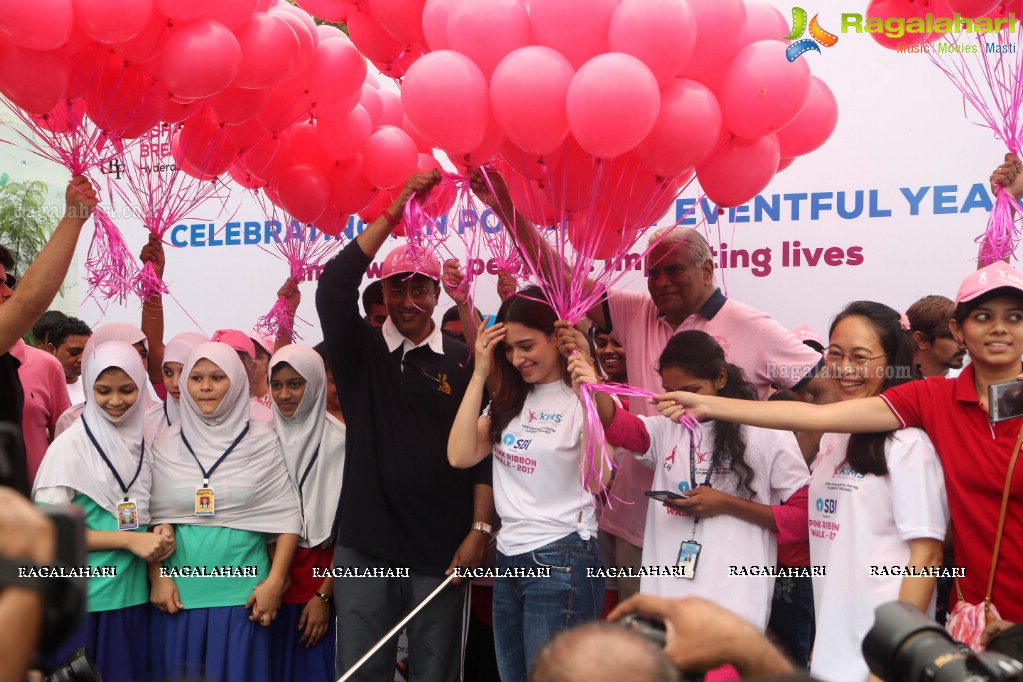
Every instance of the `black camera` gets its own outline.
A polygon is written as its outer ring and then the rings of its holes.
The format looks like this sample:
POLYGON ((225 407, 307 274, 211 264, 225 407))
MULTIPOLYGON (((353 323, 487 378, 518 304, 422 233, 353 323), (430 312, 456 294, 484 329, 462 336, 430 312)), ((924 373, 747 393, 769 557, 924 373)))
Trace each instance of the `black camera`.
POLYGON ((886 682, 952 682, 964 680, 977 681, 990 680, 1023 682, 1023 663, 1007 656, 992 652, 977 653, 964 645, 953 640, 941 626, 914 607, 904 602, 892 602, 879 606, 875 611, 875 623, 864 639, 862 650, 870 671, 886 682))
POLYGON ((44 677, 44 682, 101 682, 102 678, 88 654, 86 647, 81 647, 71 657, 54 668, 44 677))

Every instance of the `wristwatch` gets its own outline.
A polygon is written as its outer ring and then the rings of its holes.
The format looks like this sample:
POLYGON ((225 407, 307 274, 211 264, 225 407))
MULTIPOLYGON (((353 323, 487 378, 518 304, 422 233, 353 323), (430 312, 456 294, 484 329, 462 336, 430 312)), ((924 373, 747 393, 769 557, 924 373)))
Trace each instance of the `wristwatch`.
POLYGON ((332 597, 323 593, 316 592, 315 596, 321 600, 326 604, 330 605, 329 604, 332 599, 332 597))
POLYGON ((493 537, 493 530, 491 525, 487 523, 478 521, 473 523, 471 529, 477 531, 479 531, 489 537, 493 537))

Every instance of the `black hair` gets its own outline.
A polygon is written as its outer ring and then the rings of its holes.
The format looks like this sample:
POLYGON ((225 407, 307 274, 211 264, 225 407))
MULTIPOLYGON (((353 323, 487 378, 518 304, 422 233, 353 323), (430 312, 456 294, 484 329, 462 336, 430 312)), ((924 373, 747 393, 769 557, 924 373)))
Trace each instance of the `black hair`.
POLYGON ((9 250, 4 246, 0 244, 0 263, 7 271, 13 270, 15 265, 13 257, 9 250))
MULTIPOLYGON (((839 323, 850 317, 860 317, 867 321, 878 337, 887 361, 881 392, 912 380, 915 374, 913 361, 914 350, 909 338, 902 329, 900 314, 889 306, 874 301, 856 301, 848 304, 834 319, 829 330, 829 338, 839 323)), ((888 471, 885 449, 887 441, 894 437, 895 430, 878 433, 851 433, 847 449, 846 462, 856 471, 863 474, 886 475, 888 471)))
POLYGON ((994 299, 1004 296, 1011 297, 1019 300, 1023 300, 1023 292, 1013 287, 999 287, 976 298, 969 301, 957 304, 955 310, 954 319, 960 327, 973 310, 994 299))
POLYGON ((270 369, 270 375, 271 379, 276 372, 285 367, 294 369, 288 362, 281 360, 274 364, 270 369))
POLYGON ((362 294, 361 299, 363 309, 366 316, 370 316, 373 306, 384 305, 383 281, 379 279, 370 283, 365 289, 362 294))
MULTIPOLYGON (((694 377, 711 381, 716 384, 723 370, 725 375, 725 385, 716 391, 718 396, 747 400, 758 400, 757 388, 748 381, 741 367, 727 362, 723 350, 716 340, 705 332, 697 330, 685 330, 671 337, 659 359, 658 373, 663 372, 667 368, 674 367, 685 371, 694 377)), ((751 500, 756 493, 751 484, 755 473, 745 459, 746 444, 742 425, 733 422, 716 421, 714 425, 714 439, 711 466, 713 471, 726 470, 734 471, 738 479, 736 490, 745 489, 751 500)))
POLYGON ((88 324, 77 318, 68 316, 64 316, 64 318, 57 321, 50 328, 46 338, 48 343, 52 344, 55 349, 60 347, 64 343, 68 337, 73 335, 92 336, 92 331, 88 324))
POLYGON ((68 318, 63 312, 55 310, 49 310, 42 314, 35 324, 32 326, 31 331, 33 338, 38 342, 48 343, 48 335, 53 327, 60 321, 68 318))
MULTIPOLYGON (((458 305, 447 308, 443 314, 441 324, 442 327, 447 324, 459 320, 459 316, 458 305)), ((481 320, 483 316, 478 308, 474 308, 475 315, 477 320, 481 320)))
MULTIPOLYGON (((506 358, 504 353, 505 343, 495 350, 493 364, 498 386, 490 403, 491 426, 490 431, 491 440, 495 443, 500 442, 501 435, 513 417, 521 412, 526 398, 532 388, 506 358)), ((548 337, 553 335, 557 315, 540 289, 534 285, 520 290, 504 301, 497 314, 497 323, 514 322, 539 331, 548 337)), ((565 385, 570 385, 571 380, 567 370, 567 360, 559 354, 559 360, 565 385)))

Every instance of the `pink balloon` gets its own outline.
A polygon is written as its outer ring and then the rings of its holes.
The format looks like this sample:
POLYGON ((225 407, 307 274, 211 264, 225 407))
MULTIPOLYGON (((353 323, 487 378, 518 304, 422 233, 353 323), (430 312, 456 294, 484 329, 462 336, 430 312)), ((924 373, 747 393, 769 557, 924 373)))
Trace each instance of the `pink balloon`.
POLYGON ((130 39, 115 43, 111 46, 114 51, 129 61, 140 64, 152 60, 164 50, 164 38, 170 31, 170 23, 168 19, 154 10, 150 15, 148 23, 140 32, 130 39))
MULTIPOLYGON (((915 19, 922 21, 924 13, 918 3, 911 0, 871 0, 865 13, 867 19, 876 18, 885 19, 889 18, 906 20, 915 19)), ((869 35, 879 44, 889 49, 896 50, 899 44, 916 45, 926 41, 929 35, 921 33, 908 33, 898 38, 892 38, 882 33, 870 33, 869 35)))
POLYGON ((777 132, 780 153, 783 158, 804 155, 818 148, 825 143, 836 127, 838 118, 837 103, 834 96, 826 84, 816 77, 811 77, 810 91, 803 107, 795 119, 777 132))
POLYGON ((435 145, 458 154, 471 152, 482 143, 490 117, 486 79, 472 60, 457 52, 442 50, 426 54, 413 64, 405 78, 402 88, 402 103, 411 122, 420 133, 435 145))
POLYGON ((258 0, 219 0, 215 3, 211 3, 211 7, 205 17, 219 22, 232 31, 245 24, 256 10, 258 0))
POLYGON ((292 165, 279 176, 276 185, 277 193, 282 206, 286 210, 298 221, 304 223, 314 223, 327 209, 330 198, 330 187, 324 173, 315 167, 304 165, 292 165))
POLYGON ((736 137, 728 141, 708 159, 696 167, 696 174, 702 188, 709 199, 723 207, 735 207, 747 202, 766 188, 779 165, 780 157, 777 138, 773 133, 756 140, 744 140, 736 137))
POLYGON ((224 125, 224 132, 241 153, 243 153, 249 150, 264 139, 272 136, 257 120, 250 120, 242 124, 234 125, 224 125))
POLYGON ((244 169, 239 163, 236 162, 229 167, 228 171, 232 179, 239 185, 247 189, 256 190, 266 186, 266 182, 257 178, 244 169))
POLYGON ((583 149, 597 157, 615 157, 631 149, 649 134, 656 120, 660 104, 660 95, 656 80, 648 68, 637 58, 622 53, 607 53, 594 58, 582 66, 573 77, 567 94, 566 107, 570 129, 583 149))
POLYGON ((447 27, 450 14, 454 8, 462 0, 427 0, 424 6, 422 14, 422 21, 425 39, 432 51, 451 49, 447 34, 447 27))
POLYGON ((271 95, 270 99, 261 111, 256 115, 256 119, 269 131, 279 133, 297 121, 310 116, 313 103, 307 95, 297 94, 285 96, 273 86, 271 90, 271 95))
POLYGON ((369 116, 360 105, 346 111, 332 105, 317 107, 317 131, 321 145, 335 159, 348 159, 360 153, 373 130, 369 116))
POLYGON ((278 136, 266 135, 247 150, 239 155, 239 163, 250 173, 257 178, 267 181, 281 174, 290 164, 290 160, 287 156, 285 146, 278 136))
POLYGON ((405 45, 414 45, 422 39, 424 34, 423 29, 422 17, 425 0, 368 0, 373 13, 381 27, 394 38, 405 45))
POLYGON ((299 121, 289 127, 284 138, 287 144, 287 153, 294 164, 308 165, 313 166, 325 171, 334 165, 334 160, 320 143, 320 138, 315 120, 299 121))
POLYGON ((479 67, 485 77, 489 79, 497 66, 506 55, 531 43, 531 29, 529 17, 525 8, 518 0, 488 0, 484 3, 462 2, 454 6, 448 18, 447 35, 450 48, 471 58, 479 67))
POLYGON ((86 110, 84 99, 78 99, 71 102, 65 99, 60 102, 51 112, 41 115, 32 114, 31 117, 35 124, 45 130, 55 133, 68 133, 80 127, 86 110))
POLYGON ((540 46, 529 46, 514 51, 501 61, 491 78, 490 91, 490 103, 495 119, 505 134, 516 145, 531 154, 544 154, 552 152, 562 144, 568 133, 568 119, 566 111, 566 98, 575 72, 566 58, 553 49, 540 46))
POLYGON ((786 19, 778 9, 771 5, 759 0, 745 0, 746 22, 746 30, 743 45, 763 40, 776 40, 783 39, 791 33, 786 19))
POLYGON ((733 59, 721 86, 719 99, 726 128, 738 137, 754 139, 778 130, 793 120, 805 103, 810 85, 810 72, 807 60, 801 58, 789 63, 785 55, 786 44, 782 41, 768 40, 747 45, 733 59))
POLYGON ((272 9, 270 13, 275 15, 287 22, 294 32, 299 42, 299 48, 296 58, 296 62, 289 77, 306 69, 312 61, 318 42, 315 22, 309 14, 297 7, 286 3, 278 5, 272 9))
POLYGON ((342 37, 347 38, 349 37, 342 31, 334 26, 326 24, 320 24, 316 26, 316 34, 320 43, 330 38, 342 37))
POLYGON ((255 13, 250 20, 235 33, 242 52, 241 64, 234 82, 236 86, 244 88, 264 88, 279 82, 291 73, 296 66, 299 49, 299 39, 288 23, 276 13, 255 13))
POLYGON ((529 9, 533 40, 536 44, 553 48, 563 54, 576 69, 595 56, 608 51, 608 31, 611 19, 618 6, 619 0, 530 0, 529 9))
POLYGON ((205 19, 200 19, 193 22, 175 27, 168 35, 161 63, 162 80, 173 95, 191 99, 198 99, 214 95, 230 85, 238 73, 242 59, 241 49, 235 36, 221 24, 205 19))
POLYGON ((401 127, 413 140, 416 144, 418 149, 421 153, 432 154, 434 148, 432 144, 421 135, 414 127, 403 110, 403 115, 401 127))
POLYGON ((69 39, 72 34, 74 19, 72 0, 4 0, 0 5, 0 32, 16 45, 22 48, 41 51, 54 50, 63 46, 69 39))
POLYGON ((87 98, 87 111, 90 118, 101 129, 111 134, 128 139, 136 138, 157 124, 163 115, 167 102, 166 90, 163 85, 152 81, 140 66, 128 64, 115 55, 102 69, 97 69, 95 82, 87 98))
POLYGON ((147 27, 153 12, 153 0, 140 0, 126 3, 121 0, 74 0, 74 9, 76 22, 91 39, 104 43, 116 43, 126 41, 138 35, 147 27))
POLYGON ((202 110, 183 124, 177 139, 183 158, 196 169, 206 175, 217 176, 225 172, 237 157, 237 149, 224 132, 219 122, 210 110, 202 110))
POLYGON ((220 122, 225 124, 236 125, 250 120, 260 112, 270 99, 270 89, 249 89, 237 87, 232 85, 211 98, 210 105, 220 122))
POLYGON ((795 157, 784 157, 780 158, 778 166, 776 173, 780 172, 790 166, 795 159, 795 157))
POLYGON ((377 93, 381 101, 382 105, 380 120, 382 125, 401 127, 404 115, 404 111, 402 107, 400 95, 394 92, 381 90, 377 93))
POLYGON ((583 149, 574 137, 570 135, 560 150, 546 157, 547 163, 541 164, 546 172, 544 176, 536 180, 543 186, 549 189, 554 205, 563 216, 588 207, 596 199, 595 191, 600 162, 594 156, 583 149))
POLYGON ((194 115, 205 103, 200 100, 183 103, 174 100, 168 93, 167 99, 164 103, 164 110, 160 120, 167 124, 179 123, 194 115))
POLYGON ((324 21, 332 23, 346 21, 348 10, 349 5, 341 0, 296 0, 298 5, 312 15, 324 21))
POLYGON ((554 163, 560 156, 560 150, 568 143, 569 137, 561 147, 548 155, 539 155, 527 153, 508 139, 499 148, 500 158, 510 167, 531 181, 546 182, 551 178, 551 168, 547 162, 554 163))
POLYGON ((492 118, 487 127, 483 142, 475 149, 452 160, 463 165, 474 167, 488 164, 497 153, 506 139, 502 129, 492 118))
POLYGON ((377 89, 368 84, 363 84, 359 104, 365 109, 369 116, 374 129, 381 125, 383 113, 383 101, 377 89))
POLYGON ((165 16, 177 22, 186 22, 207 16, 214 4, 205 0, 156 0, 156 9, 165 16))
POLYGON ((322 103, 336 102, 358 91, 364 81, 367 69, 365 60, 348 38, 342 34, 341 38, 335 38, 321 41, 316 48, 311 67, 308 84, 310 96, 317 102, 322 103))
POLYGON ((366 5, 356 5, 349 14, 347 24, 351 40, 358 47, 359 51, 372 61, 386 63, 394 60, 405 50, 405 44, 397 40, 382 28, 366 5))
POLYGON ((415 171, 418 159, 418 152, 413 141, 402 129, 385 125, 371 135, 364 146, 363 155, 364 172, 371 183, 382 189, 391 189, 403 184, 415 171))
POLYGON ((958 13, 965 17, 974 18, 983 17, 999 6, 999 0, 947 0, 949 6, 953 11, 958 13))
POLYGON ((344 214, 337 211, 328 205, 328 207, 322 215, 315 221, 314 226, 321 233, 332 236, 339 236, 347 227, 350 215, 344 214))
POLYGON ((330 201, 332 206, 341 213, 357 213, 367 206, 372 199, 376 190, 365 177, 361 156, 357 156, 340 162, 330 171, 328 178, 330 187, 330 201))
POLYGON ((680 73, 681 77, 696 80, 716 91, 717 86, 732 58, 744 44, 746 20, 746 13, 743 0, 686 0, 695 18, 698 29, 694 51, 689 61, 680 73))
POLYGON ((645 167, 658 176, 668 177, 676 175, 700 162, 713 150, 721 131, 721 111, 716 98, 710 90, 696 81, 685 79, 675 79, 661 90, 661 104, 659 114, 652 130, 636 147, 638 157, 645 167))
POLYGON ((549 192, 543 189, 534 181, 528 179, 516 171, 509 169, 504 175, 516 210, 537 226, 551 226, 560 220, 560 214, 550 199, 549 192))
POLYGON ((638 58, 648 66, 661 87, 669 82, 679 73, 689 60, 695 47, 697 31, 696 20, 685 0, 622 0, 611 19, 608 38, 611 51, 629 54, 638 58))
POLYGON ((67 90, 71 72, 71 67, 67 57, 58 51, 38 51, 25 49, 3 41, 0 51, 0 90, 19 108, 30 114, 43 115, 53 111, 63 98, 67 90))

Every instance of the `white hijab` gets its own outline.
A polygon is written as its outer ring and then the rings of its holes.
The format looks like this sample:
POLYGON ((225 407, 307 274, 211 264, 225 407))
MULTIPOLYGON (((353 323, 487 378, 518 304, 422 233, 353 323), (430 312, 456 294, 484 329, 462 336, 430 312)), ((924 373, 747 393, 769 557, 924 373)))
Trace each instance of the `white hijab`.
MULTIPOLYGON (((178 401, 168 394, 167 399, 150 407, 146 414, 146 432, 147 438, 154 438, 164 430, 180 421, 180 407, 178 401)), ((163 363, 173 362, 184 364, 192 350, 202 343, 206 343, 210 340, 203 335, 195 332, 185 332, 175 336, 165 345, 163 363)))
POLYGON ((116 422, 91 399, 87 401, 81 416, 51 444, 43 460, 35 481, 34 491, 59 486, 71 488, 87 496, 114 514, 125 496, 115 476, 97 450, 97 443, 125 485, 130 485, 127 495, 136 501, 139 524, 148 524, 150 519, 150 495, 153 462, 150 443, 143 444, 144 413, 141 398, 146 376, 135 347, 120 341, 107 341, 96 349, 88 366, 82 373, 86 389, 90 395, 100 374, 108 368, 120 368, 139 386, 140 394, 137 400, 116 422), (96 445, 89 436, 89 431, 95 439, 96 445), (138 478, 132 483, 137 470, 138 478))
POLYGON ((181 421, 161 434, 154 445, 154 473, 151 506, 155 522, 216 526, 265 533, 300 533, 302 525, 297 493, 289 477, 278 437, 269 426, 249 419, 248 384, 245 370, 234 349, 222 343, 204 343, 196 347, 185 361, 182 373, 181 421), (188 390, 188 378, 195 364, 206 358, 224 371, 230 382, 226 395, 211 415, 203 415, 188 390), (204 478, 199 462, 208 472, 244 431, 245 435, 209 477, 209 484, 214 490, 215 516, 194 516, 195 493, 204 478), (192 449, 185 447, 185 438, 192 449))
POLYGON ((278 435, 282 444, 285 460, 294 486, 299 489, 304 518, 302 547, 318 547, 330 538, 341 488, 345 451, 345 425, 326 412, 326 375, 321 357, 311 347, 300 345, 286 345, 272 356, 269 365, 270 377, 278 364, 287 363, 307 381, 306 388, 301 402, 292 418, 283 416, 274 401, 273 415, 278 435))

